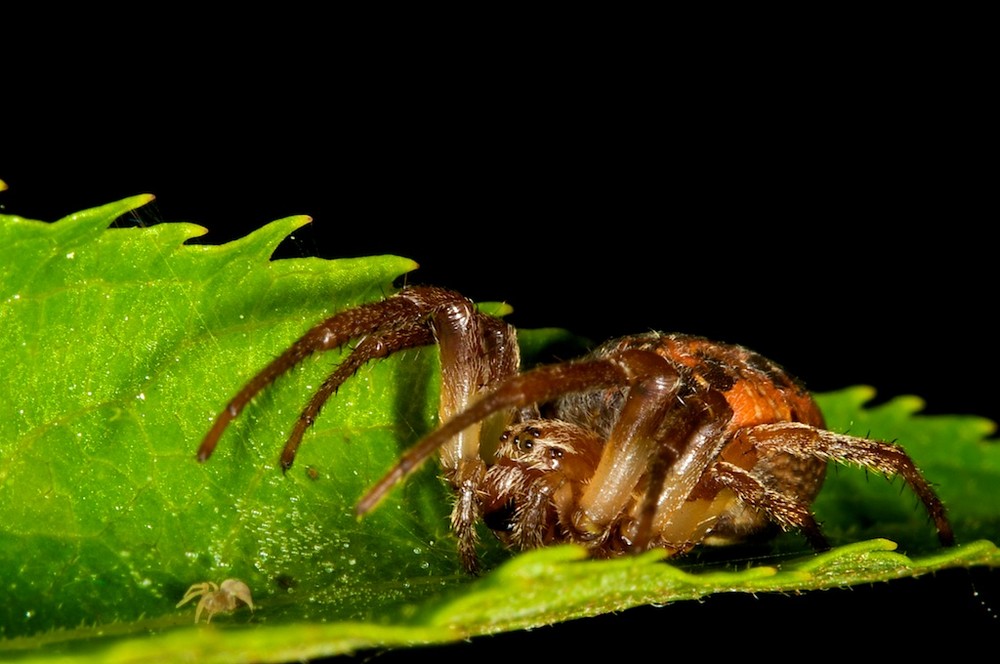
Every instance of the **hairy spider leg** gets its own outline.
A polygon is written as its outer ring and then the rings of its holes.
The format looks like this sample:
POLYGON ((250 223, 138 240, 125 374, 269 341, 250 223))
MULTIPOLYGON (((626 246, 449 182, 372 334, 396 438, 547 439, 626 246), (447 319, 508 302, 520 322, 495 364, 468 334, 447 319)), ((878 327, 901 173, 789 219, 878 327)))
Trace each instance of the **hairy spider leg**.
MULTIPOLYGON (((402 350, 437 343, 440 350, 442 378, 439 418, 445 419, 464 408, 483 388, 516 373, 519 368, 519 354, 514 329, 498 319, 479 313, 472 302, 455 292, 431 287, 416 287, 398 294, 417 305, 415 315, 388 322, 399 327, 377 330, 362 338, 312 397, 296 422, 281 455, 281 466, 285 470, 291 467, 305 431, 313 424, 323 406, 342 384, 367 362, 383 358, 402 350), (492 358, 488 363, 481 358, 492 358)), ((442 451, 442 463, 447 473, 456 472, 455 483, 465 485, 478 478, 481 465, 479 450, 480 433, 477 427, 463 432, 442 451)))
MULTIPOLYGON (((515 329, 498 318, 479 313, 472 301, 452 291, 434 289, 418 293, 432 312, 429 320, 438 344, 441 370, 441 394, 439 404, 439 422, 448 421, 464 410, 484 393, 518 373, 520 366, 519 348, 515 329)), ((451 527, 457 538, 460 558, 468 571, 475 572, 478 568, 476 524, 480 516, 479 491, 486 473, 486 458, 491 458, 501 433, 514 416, 514 409, 501 408, 458 429, 438 447, 441 467, 456 492, 450 520, 451 527)))
MULTIPOLYGON (((801 458, 811 457, 843 464, 863 467, 890 478, 899 475, 920 499, 934 524, 942 545, 951 546, 955 544, 954 534, 946 515, 945 507, 909 456, 898 445, 888 442, 836 433, 799 423, 788 422, 754 426, 746 432, 753 447, 762 458, 785 454, 801 458)), ((763 501, 766 510, 770 498, 763 501)))
POLYGON ((335 314, 309 330, 288 349, 270 363, 247 383, 217 416, 212 427, 206 435, 197 452, 197 461, 204 462, 210 457, 227 427, 257 394, 313 353, 338 348, 354 338, 373 333, 402 321, 404 325, 420 317, 423 313, 418 304, 407 298, 393 297, 376 302, 365 304, 335 314))
MULTIPOLYGON (((462 385, 475 385, 476 379, 464 379, 465 370, 460 362, 475 351, 464 347, 496 346, 497 342, 489 339, 455 340, 458 335, 447 321, 447 307, 467 307, 480 328, 488 329, 489 336, 496 336, 500 320, 477 313, 471 302, 455 292, 435 287, 413 287, 380 301, 361 305, 334 315, 310 329, 289 348, 251 379, 217 416, 212 427, 201 443, 197 455, 199 462, 210 457, 225 430, 257 394, 312 354, 339 348, 353 339, 361 338, 355 349, 328 378, 303 411, 282 454, 282 468, 287 469, 293 461, 302 434, 311 425, 322 406, 343 382, 368 361, 382 358, 399 351, 432 343, 439 331, 443 344, 442 373, 462 385)), ((443 400, 442 412, 450 414, 455 402, 462 403, 461 390, 451 389, 452 401, 443 400)), ((513 369, 503 368, 509 372, 517 371, 516 336, 514 336, 513 369)))
POLYGON ((641 479, 650 468, 651 463, 658 468, 665 464, 652 463, 658 455, 657 434, 672 404, 677 398, 683 382, 675 368, 657 354, 642 350, 627 350, 603 361, 612 362, 621 369, 623 382, 630 387, 618 418, 610 432, 597 467, 581 498, 577 512, 572 516, 573 526, 586 539, 596 538, 607 531, 607 526, 625 509, 641 479))
POLYGON ((818 551, 827 551, 830 547, 807 503, 789 498, 784 494, 766 486, 750 471, 728 461, 719 461, 712 468, 707 480, 708 484, 718 489, 726 488, 733 492, 742 502, 767 514, 770 519, 784 530, 796 530, 802 533, 811 546, 818 551))
POLYGON ((727 428, 733 417, 732 409, 722 394, 711 388, 677 399, 668 413, 667 420, 658 432, 646 492, 637 514, 638 520, 630 547, 636 552, 648 549, 653 532, 663 534, 668 543, 677 545, 679 550, 702 538, 712 525, 712 520, 694 519, 682 512, 708 468, 714 464, 727 439, 727 428))
POLYGON ((376 332, 364 337, 355 345, 354 349, 327 378, 318 391, 314 393, 296 421, 281 454, 280 463, 283 471, 287 471, 292 465, 305 432, 314 422, 323 406, 347 379, 353 376, 365 363, 377 359, 381 359, 401 350, 432 344, 434 340, 432 331, 426 326, 414 324, 408 327, 376 332))

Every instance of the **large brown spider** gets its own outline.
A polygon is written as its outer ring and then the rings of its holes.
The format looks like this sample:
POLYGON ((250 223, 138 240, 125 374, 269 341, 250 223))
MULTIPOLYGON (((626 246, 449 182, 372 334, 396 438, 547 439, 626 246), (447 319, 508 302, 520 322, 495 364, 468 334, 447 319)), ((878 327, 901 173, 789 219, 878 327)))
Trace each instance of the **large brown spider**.
POLYGON ((953 534, 942 503, 907 454, 896 444, 830 432, 809 392, 774 363, 742 347, 685 335, 643 334, 607 342, 582 359, 520 371, 516 330, 501 319, 478 312, 473 302, 455 292, 437 287, 411 287, 383 300, 345 310, 316 325, 251 380, 220 413, 198 450, 197 459, 207 461, 226 427, 257 393, 312 353, 339 348, 354 339, 355 346, 312 397, 296 423, 280 457, 283 470, 290 468, 303 435, 329 397, 363 364, 404 349, 437 343, 440 349, 442 384, 438 428, 411 447, 357 505, 358 514, 369 512, 388 491, 436 451, 456 495, 451 521, 464 567, 477 570, 475 523, 481 519, 508 545, 522 550, 566 541, 581 544, 596 558, 660 548, 677 555, 699 544, 731 544, 777 526, 800 531, 817 550, 828 546, 810 507, 821 486, 828 461, 859 465, 888 476, 901 475, 926 507, 943 545, 954 544, 953 534))

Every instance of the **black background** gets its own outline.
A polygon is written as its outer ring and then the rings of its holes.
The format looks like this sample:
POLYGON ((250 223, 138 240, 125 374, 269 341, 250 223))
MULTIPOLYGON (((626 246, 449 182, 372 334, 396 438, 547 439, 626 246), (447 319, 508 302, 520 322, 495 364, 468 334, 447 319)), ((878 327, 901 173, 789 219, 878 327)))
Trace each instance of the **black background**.
MULTIPOLYGON (((705 77, 643 70, 595 59, 574 67, 558 59, 531 78, 497 60, 477 76, 392 60, 371 77, 339 65, 320 79, 315 68, 223 76, 180 93, 183 79, 150 80, 141 91, 78 90, 54 108, 96 107, 102 118, 97 126, 63 113, 43 123, 13 120, 5 130, 18 141, 0 149, 0 176, 10 187, 0 197, 3 212, 46 220, 143 192, 157 197, 142 214, 145 221, 191 221, 210 229, 203 242, 224 243, 277 218, 305 213, 315 220, 279 249, 279 255, 337 257, 394 253, 421 263, 408 282, 446 285, 481 301, 505 300, 515 308, 510 320, 521 327, 563 326, 595 340, 650 329, 691 332, 747 345, 779 362, 817 391, 869 383, 885 398, 906 393, 922 396, 929 414, 970 413, 1000 421, 995 386, 1000 366, 995 345, 995 178, 987 178, 984 110, 975 81, 956 75, 955 63, 930 57, 859 67, 832 59, 797 68, 781 58, 743 67, 737 58, 705 77)), ((443 661, 492 654, 507 658, 556 646, 565 655, 588 654, 599 643, 630 652, 699 636, 695 647, 777 649, 850 643, 852 633, 878 634, 880 652, 899 652, 931 642, 961 649, 1000 630, 1000 586, 990 570, 959 570, 887 584, 790 596, 726 596, 622 613, 427 651, 443 661)), ((402 661, 415 653, 377 654, 377 661, 402 661)))

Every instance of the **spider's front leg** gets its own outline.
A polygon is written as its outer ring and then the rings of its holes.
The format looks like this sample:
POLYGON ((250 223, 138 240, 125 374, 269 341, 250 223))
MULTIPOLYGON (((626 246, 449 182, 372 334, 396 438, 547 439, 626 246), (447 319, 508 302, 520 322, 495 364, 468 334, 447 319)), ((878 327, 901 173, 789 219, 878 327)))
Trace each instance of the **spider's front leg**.
MULTIPOLYGON (((520 361, 516 330, 499 319, 479 313, 471 301, 461 298, 436 308, 432 317, 433 331, 439 346, 441 369, 441 394, 439 406, 439 422, 447 422, 464 410, 484 393, 517 373, 520 361)), ((491 458, 501 433, 513 416, 513 408, 503 408, 458 430, 440 449, 440 462, 445 475, 456 492, 451 518, 451 527, 458 540, 459 554, 464 567, 472 573, 478 570, 476 525, 481 515, 480 495, 486 472, 485 458, 491 458)))
POLYGON ((282 467, 286 469, 291 465, 302 435, 324 403, 349 376, 367 361, 404 349, 429 343, 433 340, 426 323, 427 312, 421 299, 444 298, 443 289, 428 289, 428 293, 422 298, 403 297, 399 294, 381 301, 362 305, 337 313, 306 332, 286 350, 246 383, 215 418, 213 425, 202 441, 197 452, 198 461, 203 462, 209 459, 226 429, 256 395, 314 353, 340 348, 353 339, 364 338, 365 342, 344 361, 343 369, 334 372, 303 412, 286 446, 282 459, 282 467))
MULTIPOLYGON (((515 329, 496 318, 479 313, 472 302, 456 292, 436 287, 412 287, 380 301, 345 310, 314 326, 245 385, 220 413, 199 447, 197 459, 207 461, 228 426, 257 394, 313 353, 336 349, 354 340, 354 349, 327 378, 300 414, 281 454, 281 466, 285 471, 292 465, 305 431, 311 426, 325 403, 363 364, 409 348, 439 343, 443 386, 438 417, 445 422, 485 391, 518 372, 519 356, 515 329)), ((457 492, 452 521, 464 564, 471 570, 476 567, 474 524, 479 516, 477 493, 486 471, 480 451, 480 440, 496 440, 514 411, 506 410, 470 423, 439 444, 442 468, 457 492)), ((413 468, 403 468, 402 475, 413 468)))

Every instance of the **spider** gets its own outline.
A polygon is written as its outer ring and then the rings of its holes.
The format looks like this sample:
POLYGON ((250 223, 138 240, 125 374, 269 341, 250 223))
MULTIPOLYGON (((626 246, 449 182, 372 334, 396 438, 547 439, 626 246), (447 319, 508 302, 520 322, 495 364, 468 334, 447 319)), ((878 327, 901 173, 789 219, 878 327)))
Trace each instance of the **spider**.
POLYGON ((197 605, 194 622, 198 623, 203 610, 207 612, 207 618, 206 623, 210 623, 213 616, 217 613, 229 612, 234 611, 240 601, 247 605, 253 612, 254 608, 250 589, 245 583, 237 579, 226 579, 219 585, 212 582, 204 582, 192 585, 187 591, 176 607, 180 607, 197 597, 201 597, 197 605))
POLYGON ((648 333, 609 341, 582 358, 521 371, 516 330, 501 319, 477 311, 473 302, 451 289, 423 286, 405 288, 382 300, 342 311, 316 325, 248 382, 218 415, 196 454, 199 461, 208 460, 225 429, 255 395, 312 353, 339 348, 353 340, 355 346, 307 402, 279 458, 283 471, 291 467, 303 435, 332 394, 364 364, 405 349, 437 343, 440 351, 442 384, 438 428, 416 443, 356 504, 359 516, 369 512, 395 486, 437 450, 443 473, 456 492, 450 520, 463 566, 474 574, 478 568, 476 523, 482 521, 511 549, 529 549, 556 543, 578 543, 594 557, 608 557, 660 548, 675 556, 698 546, 734 543, 777 530, 798 530, 817 551, 829 546, 810 507, 822 484, 828 461, 858 465, 890 477, 900 475, 925 505, 943 546, 955 544, 943 503, 907 454, 896 444, 827 431, 820 410, 804 387, 775 363, 743 347, 683 334, 648 333))

